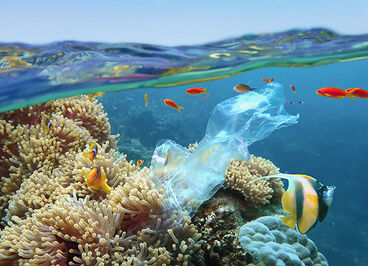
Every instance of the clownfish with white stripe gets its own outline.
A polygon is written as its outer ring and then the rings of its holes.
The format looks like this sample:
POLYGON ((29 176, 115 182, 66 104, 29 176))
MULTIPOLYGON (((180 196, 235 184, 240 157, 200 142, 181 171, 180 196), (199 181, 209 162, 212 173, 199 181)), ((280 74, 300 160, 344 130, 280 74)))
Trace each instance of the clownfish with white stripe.
POLYGON ((41 115, 41 126, 44 130, 44 131, 48 133, 52 131, 53 131, 54 127, 52 123, 50 122, 50 118, 49 116, 44 113, 46 112, 42 112, 41 115))
POLYGON ((315 227, 318 221, 321 222, 326 218, 328 210, 332 202, 335 186, 328 186, 324 185, 312 177, 306 175, 296 174, 274 174, 276 175, 266 176, 252 180, 249 184, 262 179, 275 178, 280 178, 288 180, 289 185, 287 190, 283 195, 281 200, 284 211, 290 215, 281 218, 282 221, 290 228, 294 230, 296 226, 301 234, 305 234, 315 227))
POLYGON ((89 147, 89 152, 87 153, 88 152, 83 152, 82 155, 87 158, 90 160, 88 161, 93 161, 97 155, 98 149, 96 142, 92 142, 89 147))
POLYGON ((106 194, 110 193, 112 189, 107 183, 107 179, 105 174, 101 167, 97 165, 95 165, 88 174, 84 169, 83 173, 86 179, 86 182, 88 186, 97 191, 102 191, 106 193, 106 194))

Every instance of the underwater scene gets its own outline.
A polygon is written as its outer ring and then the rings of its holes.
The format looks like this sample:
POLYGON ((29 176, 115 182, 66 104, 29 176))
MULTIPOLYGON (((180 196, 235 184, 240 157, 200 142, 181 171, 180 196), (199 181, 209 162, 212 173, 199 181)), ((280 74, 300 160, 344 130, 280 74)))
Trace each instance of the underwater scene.
POLYGON ((368 35, 340 35, 330 30, 318 28, 257 35, 249 35, 201 45, 171 47, 136 43, 86 43, 70 41, 40 45, 0 42, 0 265, 368 265, 367 193, 368 125, 368 35))

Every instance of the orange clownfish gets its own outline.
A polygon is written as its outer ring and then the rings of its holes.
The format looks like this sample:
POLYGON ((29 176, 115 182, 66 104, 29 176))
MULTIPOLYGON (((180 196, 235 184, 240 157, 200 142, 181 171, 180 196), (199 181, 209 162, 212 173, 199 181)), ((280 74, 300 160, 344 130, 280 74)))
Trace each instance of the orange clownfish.
POLYGON ((206 91, 206 88, 194 87, 192 88, 190 88, 186 90, 186 93, 190 95, 200 94, 204 93, 208 95, 210 94, 206 91))
POLYGON ((262 78, 262 80, 268 83, 275 81, 274 80, 273 78, 268 79, 264 78, 262 78))
POLYGON ((92 142, 89 147, 89 153, 85 152, 82 153, 83 156, 89 159, 89 161, 93 161, 97 155, 98 149, 96 142, 92 142))
POLYGON ((141 160, 137 160, 137 166, 140 167, 144 162, 144 160, 140 159, 141 160))
POLYGON ((348 92, 346 93, 351 93, 351 95, 356 97, 363 98, 368 98, 368 91, 365 90, 360 88, 350 88, 344 91, 348 92))
POLYGON ((94 98, 99 97, 103 97, 104 93, 105 92, 94 92, 96 93, 88 94, 89 101, 90 99, 91 103, 94 99, 94 98))
POLYGON ((163 99, 164 104, 165 104, 170 107, 174 108, 178 110, 179 113, 181 109, 184 109, 184 107, 182 107, 178 106, 175 102, 169 99, 165 99, 164 101, 163 99))
POLYGON ((145 106, 147 109, 148 99, 148 95, 146 94, 144 95, 145 99, 145 106))
POLYGON ((295 94, 296 92, 295 86, 291 84, 290 87, 295 94))
POLYGON ((50 132, 53 131, 54 127, 52 123, 50 121, 50 117, 43 112, 41 114, 41 126, 46 132, 50 132))
POLYGON ((317 94, 321 96, 329 97, 333 98, 342 99, 345 97, 351 98, 351 99, 355 100, 357 99, 353 98, 353 91, 349 92, 346 91, 342 89, 333 87, 325 87, 316 91, 317 94))
POLYGON ((314 228, 318 221, 321 222, 326 218, 328 210, 333 200, 333 194, 336 186, 328 186, 324 185, 312 177, 306 175, 296 174, 280 174, 282 173, 255 179, 249 183, 252 183, 258 180, 270 178, 280 178, 288 180, 288 189, 283 194, 281 201, 284 211, 289 215, 281 218, 285 225, 292 229, 297 228, 300 233, 304 234, 314 228))
POLYGON ((103 191, 107 194, 111 192, 112 188, 106 183, 107 179, 105 174, 99 165, 95 165, 89 173, 83 170, 83 174, 85 175, 87 185, 93 189, 99 191, 103 191))

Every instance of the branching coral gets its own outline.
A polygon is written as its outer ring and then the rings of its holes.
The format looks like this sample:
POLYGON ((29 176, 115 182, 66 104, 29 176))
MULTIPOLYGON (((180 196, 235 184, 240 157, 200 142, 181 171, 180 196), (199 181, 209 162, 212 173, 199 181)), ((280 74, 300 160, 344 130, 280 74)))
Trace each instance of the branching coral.
POLYGON ((262 158, 251 155, 249 161, 232 160, 226 172, 226 186, 233 190, 238 191, 243 195, 245 200, 248 205, 263 205, 269 203, 272 199, 275 202, 279 202, 284 191, 283 188, 283 183, 278 179, 261 180, 250 184, 247 183, 252 180, 260 177, 279 173, 279 169, 270 161, 262 158))

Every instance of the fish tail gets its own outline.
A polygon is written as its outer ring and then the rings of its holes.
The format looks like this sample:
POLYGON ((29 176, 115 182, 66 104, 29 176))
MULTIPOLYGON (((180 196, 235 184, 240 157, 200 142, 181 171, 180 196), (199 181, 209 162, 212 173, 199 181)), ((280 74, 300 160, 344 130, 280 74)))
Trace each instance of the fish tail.
POLYGON ((147 109, 147 103, 146 101, 145 106, 147 109))
POLYGON ((294 230, 295 226, 295 223, 296 219, 295 215, 290 215, 288 216, 283 217, 279 218, 284 222, 284 224, 287 226, 293 230, 294 230))
POLYGON ((105 193, 108 194, 113 190, 105 181, 102 185, 102 188, 105 193))
POLYGON ((204 93, 208 95, 211 95, 207 92, 207 88, 204 88, 204 93))
POLYGON ((180 114, 180 110, 183 109, 184 109, 184 107, 180 107, 180 105, 177 109, 180 114))
POLYGON ((355 90, 352 91, 347 93, 346 94, 345 96, 353 100, 358 100, 353 97, 353 94, 355 90))

